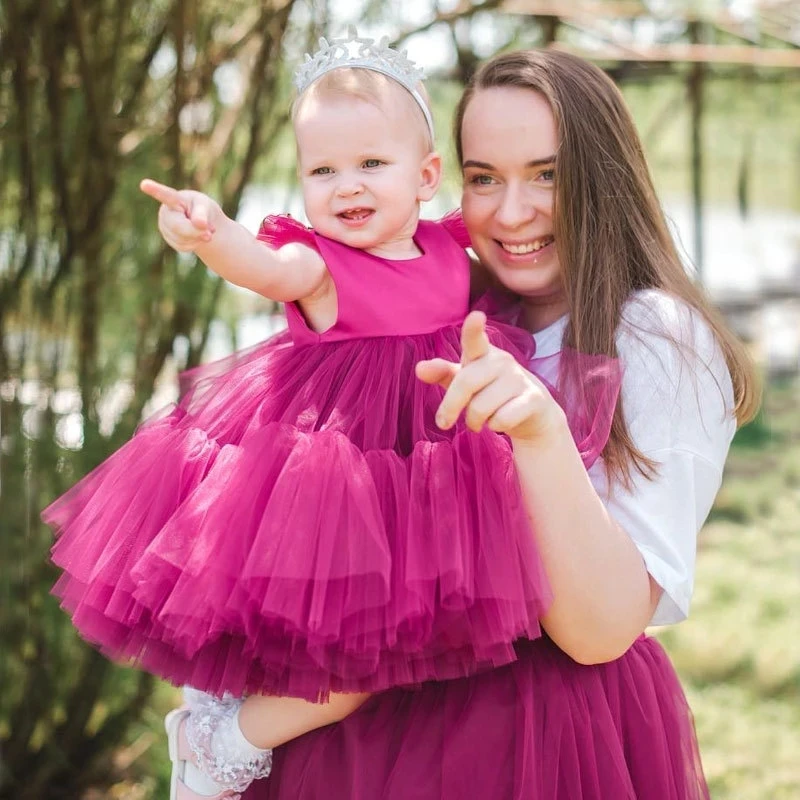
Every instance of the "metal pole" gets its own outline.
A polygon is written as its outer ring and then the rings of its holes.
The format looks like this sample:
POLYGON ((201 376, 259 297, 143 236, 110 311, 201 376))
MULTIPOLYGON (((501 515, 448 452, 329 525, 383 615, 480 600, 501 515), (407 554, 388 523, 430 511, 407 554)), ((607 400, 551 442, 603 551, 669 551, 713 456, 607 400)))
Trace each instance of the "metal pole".
MULTIPOLYGON (((703 163, 702 140, 702 125, 704 98, 703 87, 706 67, 704 63, 697 61, 691 65, 688 78, 688 90, 690 105, 691 145, 691 173, 694 233, 694 258, 698 281, 702 284, 704 255, 703 210, 703 163)), ((692 21, 689 30, 691 41, 695 44, 699 42, 700 22, 692 21)))

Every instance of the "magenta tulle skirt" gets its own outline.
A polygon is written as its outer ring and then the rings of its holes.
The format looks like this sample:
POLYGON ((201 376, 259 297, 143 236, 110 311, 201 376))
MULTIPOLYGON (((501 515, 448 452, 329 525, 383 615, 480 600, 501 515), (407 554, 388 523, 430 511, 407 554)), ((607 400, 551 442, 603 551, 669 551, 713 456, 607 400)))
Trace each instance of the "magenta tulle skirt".
MULTIPOLYGON (((415 379, 416 362, 434 357, 460 360, 460 327, 452 326, 430 334, 350 340, 297 347, 286 334, 186 376, 187 390, 177 406, 142 425, 132 440, 46 509, 42 517, 58 531, 52 559, 64 571, 54 589, 81 635, 112 658, 136 664, 178 685, 188 684, 211 693, 274 693, 316 699, 331 691, 374 691, 401 685, 459 677, 515 660, 514 640, 540 636, 539 618, 552 599, 519 488, 508 439, 488 431, 472 433, 461 422, 448 432, 436 428, 433 418, 444 391, 415 379)), ((599 373, 587 366, 590 402, 564 400, 584 461, 594 461, 606 440, 620 381, 608 358, 599 373)), ((499 324, 490 326, 490 337, 529 364, 531 336, 499 324)))
POLYGON ((588 666, 576 664, 545 637, 533 642, 518 643, 518 660, 513 664, 467 678, 424 685, 416 690, 395 689, 376 696, 345 721, 306 735, 275 750, 272 775, 252 785, 242 800, 541 800, 707 800, 709 796, 698 753, 691 714, 671 664, 658 642, 642 636, 622 658, 607 664, 588 666))

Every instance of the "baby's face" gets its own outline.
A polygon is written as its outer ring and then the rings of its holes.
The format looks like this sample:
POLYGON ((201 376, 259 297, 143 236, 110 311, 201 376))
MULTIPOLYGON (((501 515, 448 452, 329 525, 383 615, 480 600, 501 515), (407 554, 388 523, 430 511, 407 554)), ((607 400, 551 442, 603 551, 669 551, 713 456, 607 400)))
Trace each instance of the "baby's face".
POLYGON ((386 109, 363 99, 344 96, 329 96, 320 98, 310 98, 304 102, 295 119, 299 171, 307 217, 317 233, 360 249, 376 250, 383 254, 396 249, 400 254, 410 243, 417 226, 420 200, 429 199, 435 189, 430 190, 425 173, 425 166, 430 156, 425 140, 400 106, 386 103, 386 109))

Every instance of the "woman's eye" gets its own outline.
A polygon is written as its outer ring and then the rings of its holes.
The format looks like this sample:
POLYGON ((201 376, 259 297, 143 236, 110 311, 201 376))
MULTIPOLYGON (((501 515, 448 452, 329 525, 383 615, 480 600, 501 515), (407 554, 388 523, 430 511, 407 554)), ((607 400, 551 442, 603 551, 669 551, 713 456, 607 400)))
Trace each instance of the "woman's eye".
POLYGON ((484 174, 477 174, 469 178, 469 183, 474 185, 485 186, 491 185, 494 181, 491 175, 484 174))
POLYGON ((363 166, 368 169, 377 167, 381 166, 383 162, 378 159, 368 159, 364 161, 363 166))
POLYGON ((549 169, 544 171, 539 175, 540 179, 541 179, 547 182, 553 182, 554 178, 554 169, 549 169))

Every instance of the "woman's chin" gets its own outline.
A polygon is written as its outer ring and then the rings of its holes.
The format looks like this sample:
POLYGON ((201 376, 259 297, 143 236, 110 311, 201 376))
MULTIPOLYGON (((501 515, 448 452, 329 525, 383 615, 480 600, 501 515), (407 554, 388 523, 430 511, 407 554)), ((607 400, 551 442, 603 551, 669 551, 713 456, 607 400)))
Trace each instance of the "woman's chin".
POLYGON ((499 283, 510 291, 529 299, 540 298, 544 300, 551 298, 555 299, 564 295, 560 280, 550 275, 538 274, 520 270, 508 269, 500 267, 492 270, 499 283))

